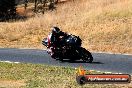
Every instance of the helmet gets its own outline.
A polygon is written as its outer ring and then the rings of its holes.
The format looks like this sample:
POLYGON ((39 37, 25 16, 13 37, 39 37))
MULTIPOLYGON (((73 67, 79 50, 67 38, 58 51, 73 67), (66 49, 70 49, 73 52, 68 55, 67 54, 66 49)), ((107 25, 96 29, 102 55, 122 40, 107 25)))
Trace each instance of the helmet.
POLYGON ((57 27, 53 27, 52 29, 52 33, 55 34, 60 32, 60 29, 57 27))

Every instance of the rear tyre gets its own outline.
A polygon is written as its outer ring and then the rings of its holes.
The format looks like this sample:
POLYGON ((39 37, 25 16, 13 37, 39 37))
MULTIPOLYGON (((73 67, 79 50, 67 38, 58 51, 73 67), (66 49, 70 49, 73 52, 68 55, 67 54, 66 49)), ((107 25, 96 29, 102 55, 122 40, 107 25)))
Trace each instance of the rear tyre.
POLYGON ((82 59, 83 61, 88 63, 92 63, 93 59, 93 57, 91 53, 84 48, 82 48, 82 59))

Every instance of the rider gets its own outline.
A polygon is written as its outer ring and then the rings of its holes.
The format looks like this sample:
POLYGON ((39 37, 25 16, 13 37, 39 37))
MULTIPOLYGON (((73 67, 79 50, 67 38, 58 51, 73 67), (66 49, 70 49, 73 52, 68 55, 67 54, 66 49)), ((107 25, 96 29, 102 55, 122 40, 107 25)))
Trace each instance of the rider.
POLYGON ((61 46, 64 42, 64 40, 63 39, 68 36, 68 34, 64 32, 60 31, 61 30, 57 27, 52 27, 51 29, 52 31, 49 36, 50 44, 49 42, 49 47, 52 47, 51 51, 52 49, 52 53, 51 56, 54 57, 55 53, 56 52, 54 52, 57 47, 61 48, 61 46), (60 41, 60 37, 65 37, 61 40, 60 41))

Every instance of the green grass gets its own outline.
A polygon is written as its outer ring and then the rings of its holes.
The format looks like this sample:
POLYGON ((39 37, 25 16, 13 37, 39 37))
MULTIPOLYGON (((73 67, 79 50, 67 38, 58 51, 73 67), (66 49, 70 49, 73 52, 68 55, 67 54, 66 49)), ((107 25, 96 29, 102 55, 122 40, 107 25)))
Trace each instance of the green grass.
MULTIPOLYGON (((12 87, 10 87, 14 84, 7 84, 7 82, 4 86, 8 85, 8 87, 15 88, 97 88, 95 87, 102 88, 118 88, 118 86, 111 84, 87 84, 83 86, 78 85, 76 82, 76 70, 72 68, 68 67, 64 67, 52 66, 36 64, 18 64, 4 63, 0 63, 0 82, 5 81, 3 82, 12 81, 18 82, 22 80, 24 85, 22 86, 15 85, 12 87)), ((98 73, 95 71, 91 73, 93 74, 98 73)), ((0 85, 0 87, 3 87, 3 85, 0 85)))

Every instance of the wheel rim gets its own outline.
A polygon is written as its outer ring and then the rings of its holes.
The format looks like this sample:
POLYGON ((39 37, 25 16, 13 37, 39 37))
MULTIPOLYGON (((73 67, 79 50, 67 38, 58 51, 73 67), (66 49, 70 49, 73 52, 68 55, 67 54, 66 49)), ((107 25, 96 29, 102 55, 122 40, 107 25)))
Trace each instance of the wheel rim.
POLYGON ((93 60, 93 56, 92 58, 91 54, 85 53, 84 52, 83 61, 88 62, 90 62, 90 64, 93 60))

